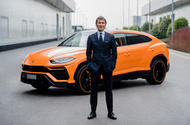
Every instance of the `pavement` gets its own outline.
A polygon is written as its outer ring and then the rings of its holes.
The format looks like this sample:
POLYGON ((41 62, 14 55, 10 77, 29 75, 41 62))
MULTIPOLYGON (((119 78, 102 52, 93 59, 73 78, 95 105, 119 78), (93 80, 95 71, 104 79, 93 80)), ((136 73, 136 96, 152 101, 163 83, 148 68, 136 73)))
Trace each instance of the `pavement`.
POLYGON ((117 125, 186 125, 190 125, 190 75, 190 55, 185 53, 173 50, 170 50, 170 70, 167 74, 165 81, 160 85, 149 85, 144 79, 130 80, 123 80, 120 82, 114 82, 113 87, 114 111, 118 118, 116 121, 107 118, 107 113, 104 88, 101 84, 99 87, 97 113, 97 118, 90 120, 87 119, 90 109, 89 95, 81 95, 72 90, 65 88, 61 88, 51 87, 46 93, 39 93, 29 85, 20 82, 21 64, 26 55, 34 51, 58 45, 61 41, 56 41, 47 43, 6 51, 0 52, 0 125, 117 125))

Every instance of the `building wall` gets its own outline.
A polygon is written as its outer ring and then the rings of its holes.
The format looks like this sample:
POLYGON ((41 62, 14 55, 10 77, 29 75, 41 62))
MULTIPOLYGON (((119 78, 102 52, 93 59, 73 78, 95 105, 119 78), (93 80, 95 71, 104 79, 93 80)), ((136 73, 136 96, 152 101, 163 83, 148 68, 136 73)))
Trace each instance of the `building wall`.
MULTIPOLYGON (((151 11, 155 11, 163 7, 167 6, 171 4, 171 0, 151 0, 151 11)), ((146 5, 142 7, 142 15, 144 15, 148 14, 149 10, 149 3, 147 4, 146 5)), ((180 0, 174 0, 174 2, 178 1, 180 0)))
MULTIPOLYGON (((185 17, 189 22, 190 24, 190 14, 187 12, 190 12, 190 4, 189 4, 182 6, 175 9, 174 12, 174 19, 177 19, 181 17, 185 17)), ((166 13, 162 13, 151 16, 151 20, 152 20, 154 24, 157 23, 159 23, 160 19, 161 18, 165 16, 169 16, 171 19, 171 12, 164 12, 166 13)), ((146 18, 144 15, 143 22, 143 23, 146 22, 146 18)))
MULTIPOLYGON (((162 8, 169 5, 171 8, 171 1, 167 0, 166 1, 162 0, 160 0, 158 1, 153 2, 155 1, 153 1, 152 5, 152 9, 151 10, 159 12, 156 14, 151 15, 151 20, 154 24, 159 23, 160 19, 161 18, 165 16, 169 16, 171 19, 171 11, 162 12, 162 10, 161 12, 162 8), (157 9, 159 10, 157 10, 154 8, 153 7, 156 6, 157 4, 157 9), (159 1, 160 1, 160 5, 159 2, 159 1), (170 1, 170 6, 169 4, 170 1), (164 2, 161 2, 162 1, 164 2)), ((185 17, 189 22, 190 24, 190 13, 189 15, 190 9, 190 4, 188 1, 187 4, 179 6, 176 8, 174 8, 174 19, 177 19, 181 17, 185 17)), ((148 4, 146 5, 142 8, 143 14, 147 15, 146 14, 148 13, 148 10, 145 8, 148 8, 148 4)), ((148 22, 148 16, 143 16, 142 17, 142 24, 144 24, 147 20, 148 22)), ((174 0, 174 2, 177 2, 181 0, 179 0, 174 0)), ((182 0, 185 1, 187 0, 182 0)))
POLYGON ((32 41, 39 40, 50 39, 60 37, 58 38, 64 37, 70 34, 72 29, 71 25, 71 21, 70 13, 67 13, 61 12, 53 6, 46 2, 42 0, 1 0, 0 3, 0 45, 17 43, 20 42, 32 41))

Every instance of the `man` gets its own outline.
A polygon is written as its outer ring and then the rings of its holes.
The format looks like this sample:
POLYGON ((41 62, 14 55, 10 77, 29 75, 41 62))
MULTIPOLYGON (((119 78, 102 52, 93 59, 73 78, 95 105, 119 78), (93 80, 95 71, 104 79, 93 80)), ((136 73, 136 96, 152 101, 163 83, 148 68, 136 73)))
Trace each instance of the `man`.
POLYGON ((97 85, 101 75, 102 74, 103 76, 106 95, 106 102, 107 106, 108 114, 107 113, 108 118, 116 120, 117 118, 113 112, 113 104, 112 85, 112 74, 115 67, 117 56, 117 50, 114 36, 113 35, 109 33, 104 31, 105 28, 107 23, 105 18, 101 16, 99 16, 96 20, 97 32, 88 36, 87 45, 86 56, 87 54, 87 62, 88 68, 90 72, 91 78, 91 92, 90 97, 91 111, 89 115, 88 114, 88 119, 92 119, 96 117, 97 97, 97 85))

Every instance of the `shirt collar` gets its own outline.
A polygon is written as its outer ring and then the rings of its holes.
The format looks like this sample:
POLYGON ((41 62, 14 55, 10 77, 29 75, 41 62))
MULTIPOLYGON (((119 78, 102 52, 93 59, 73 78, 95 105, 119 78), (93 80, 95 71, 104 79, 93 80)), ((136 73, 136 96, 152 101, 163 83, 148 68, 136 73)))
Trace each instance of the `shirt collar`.
MULTIPOLYGON (((106 34, 105 33, 105 31, 102 31, 102 35, 106 34)), ((99 30, 98 32, 97 30, 99 36, 100 33, 99 30)))

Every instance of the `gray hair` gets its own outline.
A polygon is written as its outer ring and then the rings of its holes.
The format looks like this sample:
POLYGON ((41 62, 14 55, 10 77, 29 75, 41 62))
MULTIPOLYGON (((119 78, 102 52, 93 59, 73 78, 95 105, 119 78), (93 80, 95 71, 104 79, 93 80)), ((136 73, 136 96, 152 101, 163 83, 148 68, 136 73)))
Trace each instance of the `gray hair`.
POLYGON ((102 16, 100 16, 96 18, 96 25, 99 19, 100 20, 104 20, 106 24, 107 24, 107 23, 106 19, 102 16))

